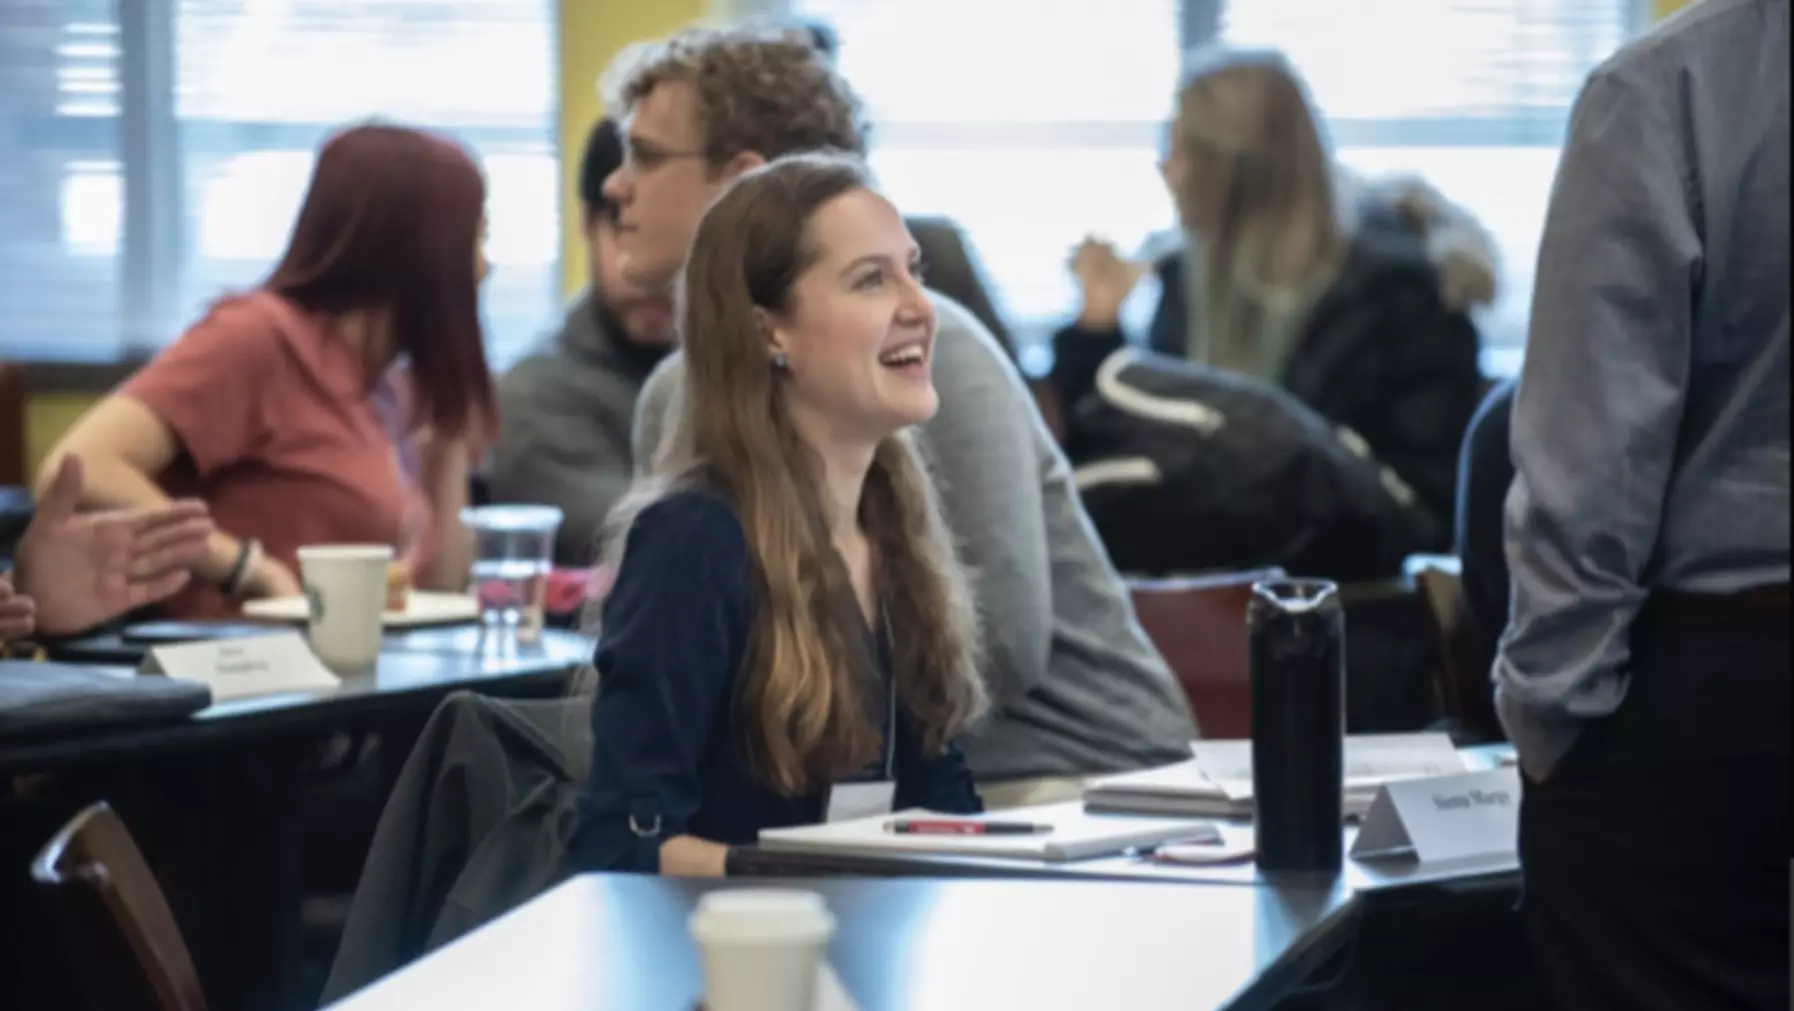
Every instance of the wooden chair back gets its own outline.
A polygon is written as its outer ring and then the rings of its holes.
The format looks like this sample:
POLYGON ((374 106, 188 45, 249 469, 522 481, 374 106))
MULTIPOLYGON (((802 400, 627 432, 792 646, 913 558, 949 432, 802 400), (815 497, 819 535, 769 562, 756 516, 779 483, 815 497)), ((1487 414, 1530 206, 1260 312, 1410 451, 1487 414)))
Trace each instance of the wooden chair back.
POLYGON ((26 483, 25 451, 26 393, 23 369, 15 364, 0 362, 0 486, 20 486, 26 483))
POLYGON ((41 850, 31 865, 34 880, 48 889, 73 963, 82 966, 81 979, 95 1011, 205 1011, 206 1005, 191 956, 162 891, 125 826, 104 802, 89 806, 68 822, 41 850))
POLYGON ((1261 570, 1130 582, 1132 600, 1140 623, 1171 669, 1192 706, 1201 735, 1210 738, 1250 738, 1250 664, 1246 612, 1254 583, 1285 576, 1281 569, 1269 568, 1261 570))
POLYGON ((1455 557, 1416 556, 1408 561, 1407 571, 1426 604, 1438 647, 1439 660, 1436 692, 1442 716, 1453 720, 1476 737, 1493 740, 1503 737, 1494 709, 1488 670, 1475 662, 1477 651, 1473 629, 1455 557))

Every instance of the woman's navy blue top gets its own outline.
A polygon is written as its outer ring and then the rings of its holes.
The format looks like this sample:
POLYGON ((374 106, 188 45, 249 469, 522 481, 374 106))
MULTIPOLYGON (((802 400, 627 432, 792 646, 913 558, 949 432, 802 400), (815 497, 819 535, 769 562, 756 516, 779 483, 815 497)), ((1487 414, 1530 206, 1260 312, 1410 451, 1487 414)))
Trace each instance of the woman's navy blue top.
MULTIPOLYGON (((605 602, 595 660, 600 685, 592 708, 592 762, 571 847, 571 858, 577 869, 659 871, 659 846, 672 836, 689 835, 728 845, 752 844, 762 829, 818 823, 825 818, 827 791, 786 797, 761 784, 747 770, 746 734, 751 731, 737 704, 755 605, 749 549, 737 513, 724 499, 707 491, 680 491, 642 510, 630 529, 621 566, 605 602)), ((922 808, 954 814, 982 810, 967 766, 957 744, 938 755, 922 755, 916 726, 898 705, 892 754, 896 809, 922 808)), ((891 675, 887 650, 876 650, 886 696, 891 675)))

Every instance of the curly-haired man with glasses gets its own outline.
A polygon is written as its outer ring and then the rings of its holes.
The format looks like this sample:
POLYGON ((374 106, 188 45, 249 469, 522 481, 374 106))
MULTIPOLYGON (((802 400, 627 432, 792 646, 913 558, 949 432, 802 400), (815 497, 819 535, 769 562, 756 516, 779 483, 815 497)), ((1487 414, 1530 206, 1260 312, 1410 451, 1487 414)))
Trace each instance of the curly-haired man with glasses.
POLYGON ((747 169, 790 153, 828 149, 864 156, 866 131, 861 105, 846 84, 817 53, 808 35, 793 31, 745 29, 693 29, 646 50, 628 75, 618 99, 626 113, 623 164, 605 183, 605 196, 616 203, 624 270, 638 284, 668 284, 683 261, 700 215, 725 184, 747 169))

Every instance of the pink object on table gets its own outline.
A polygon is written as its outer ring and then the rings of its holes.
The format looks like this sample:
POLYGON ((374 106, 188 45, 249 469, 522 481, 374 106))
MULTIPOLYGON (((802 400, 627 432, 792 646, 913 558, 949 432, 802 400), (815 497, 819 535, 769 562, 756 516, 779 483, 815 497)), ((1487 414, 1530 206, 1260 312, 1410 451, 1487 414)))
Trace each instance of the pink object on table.
MULTIPOLYGON (((588 600, 600 599, 611 583, 606 571, 602 567, 594 570, 555 568, 548 574, 543 608, 548 614, 560 616, 576 613, 588 600)), ((492 580, 476 585, 475 594, 484 608, 498 608, 519 605, 520 601, 511 600, 512 585, 503 580, 492 580)))
POLYGON ((601 599, 604 591, 608 589, 609 580, 603 576, 603 568, 597 568, 588 570, 557 568, 550 573, 547 591, 545 608, 549 613, 560 615, 576 612, 589 599, 601 599))

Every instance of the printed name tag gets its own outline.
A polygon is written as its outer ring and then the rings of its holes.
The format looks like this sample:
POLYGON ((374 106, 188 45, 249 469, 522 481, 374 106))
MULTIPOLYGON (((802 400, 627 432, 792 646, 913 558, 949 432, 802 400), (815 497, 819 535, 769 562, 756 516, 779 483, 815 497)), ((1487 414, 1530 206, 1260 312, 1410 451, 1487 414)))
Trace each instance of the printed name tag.
POLYGON ((1350 852, 1355 860, 1412 854, 1422 862, 1515 854, 1521 793, 1517 769, 1510 766, 1490 771, 1389 783, 1377 795, 1350 852))
POLYGON ((333 691, 341 682, 320 663, 298 631, 284 631, 262 636, 213 640, 152 647, 141 665, 142 672, 201 682, 211 687, 215 701, 281 693, 333 691))
POLYGON ((892 812, 894 798, 895 784, 891 779, 866 782, 846 782, 834 784, 830 792, 825 821, 831 823, 887 815, 892 812))

